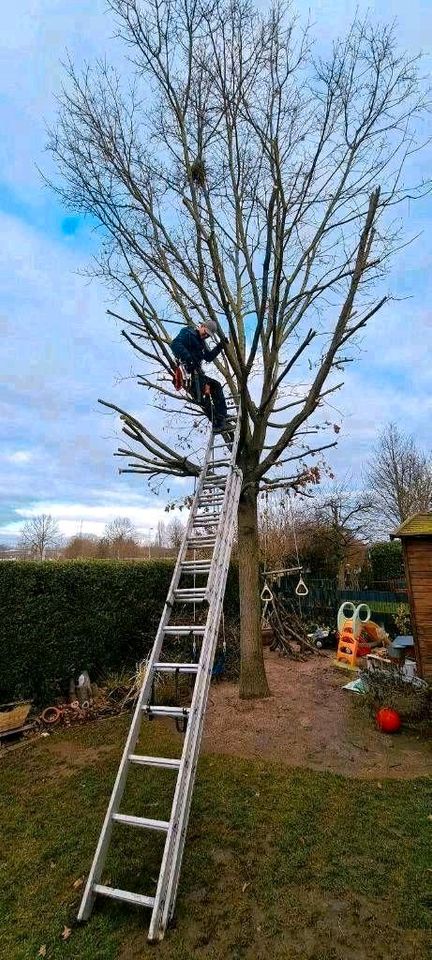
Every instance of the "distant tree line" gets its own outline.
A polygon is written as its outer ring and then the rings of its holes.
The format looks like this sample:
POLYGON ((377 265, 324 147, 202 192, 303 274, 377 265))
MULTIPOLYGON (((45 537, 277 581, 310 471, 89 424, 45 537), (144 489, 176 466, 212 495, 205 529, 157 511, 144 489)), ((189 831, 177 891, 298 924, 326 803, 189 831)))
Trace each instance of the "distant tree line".
POLYGON ((0 544, 0 559, 6 559, 15 557, 29 560, 94 558, 105 559, 118 559, 173 556, 177 552, 183 538, 184 524, 179 517, 174 517, 166 523, 159 521, 153 536, 144 543, 135 526, 129 518, 120 516, 107 523, 102 536, 80 532, 69 538, 63 537, 57 521, 51 515, 41 514, 31 518, 24 523, 16 548, 4 543, 0 544))
MULTIPOLYGON (((290 495, 282 490, 260 496, 260 541, 261 563, 269 570, 300 564, 313 576, 337 580, 340 587, 357 587, 361 573, 373 581, 397 578, 403 574, 397 545, 386 544, 389 534, 413 513, 432 511, 432 458, 416 446, 414 439, 390 422, 378 439, 362 479, 349 477, 318 488, 314 496, 290 495), (379 567, 369 563, 371 544, 381 543, 379 567)), ((38 560, 58 557, 67 559, 86 558, 117 559, 172 556, 176 554, 182 541, 185 525, 179 517, 173 517, 166 523, 159 521, 150 542, 143 543, 130 518, 119 516, 107 524, 102 536, 79 533, 65 541, 54 518, 43 514, 25 521, 15 555, 38 560)), ((11 557, 11 548, 0 543, 0 558, 11 557)))

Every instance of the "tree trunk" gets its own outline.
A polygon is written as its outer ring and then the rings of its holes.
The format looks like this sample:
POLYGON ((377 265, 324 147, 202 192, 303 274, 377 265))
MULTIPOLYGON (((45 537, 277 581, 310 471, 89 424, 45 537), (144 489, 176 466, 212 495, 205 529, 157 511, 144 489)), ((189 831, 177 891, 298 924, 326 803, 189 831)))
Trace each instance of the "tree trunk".
POLYGON ((261 631, 261 603, 260 598, 261 590, 259 574, 259 551, 257 505, 256 493, 252 493, 241 497, 238 513, 239 575, 240 597, 240 646, 241 658, 240 681, 240 698, 246 699, 259 698, 270 696, 264 665, 261 631))

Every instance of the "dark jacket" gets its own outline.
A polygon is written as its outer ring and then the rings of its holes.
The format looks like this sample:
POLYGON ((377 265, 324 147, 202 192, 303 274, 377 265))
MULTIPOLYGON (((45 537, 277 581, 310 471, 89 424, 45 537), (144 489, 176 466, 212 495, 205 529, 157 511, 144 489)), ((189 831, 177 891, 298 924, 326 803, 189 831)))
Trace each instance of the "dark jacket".
POLYGON ((219 355, 225 345, 223 340, 212 349, 208 349, 205 344, 205 340, 199 335, 198 331, 192 329, 188 327, 183 327, 179 333, 173 340, 171 344, 172 351, 177 360, 183 363, 189 373, 200 369, 202 361, 211 362, 219 355))

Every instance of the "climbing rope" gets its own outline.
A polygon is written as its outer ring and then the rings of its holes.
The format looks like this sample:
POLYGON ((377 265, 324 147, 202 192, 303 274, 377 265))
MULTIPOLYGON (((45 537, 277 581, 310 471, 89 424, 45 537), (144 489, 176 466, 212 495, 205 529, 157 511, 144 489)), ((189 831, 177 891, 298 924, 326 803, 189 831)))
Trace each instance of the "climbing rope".
MULTIPOLYGON (((302 569, 300 561, 294 516, 290 492, 288 490, 288 499, 290 515, 294 541, 297 564, 300 571, 302 569)), ((299 608, 301 613, 301 602, 300 598, 303 596, 307 596, 309 592, 300 572, 298 584, 295 589, 295 593, 299 598, 299 608)))

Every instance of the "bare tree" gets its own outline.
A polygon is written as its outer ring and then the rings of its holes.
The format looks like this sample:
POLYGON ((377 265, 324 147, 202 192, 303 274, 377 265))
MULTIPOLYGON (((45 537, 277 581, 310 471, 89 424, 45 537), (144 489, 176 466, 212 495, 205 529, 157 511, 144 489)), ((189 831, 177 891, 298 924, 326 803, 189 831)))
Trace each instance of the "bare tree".
POLYGON ((126 517, 117 517, 105 525, 104 535, 110 542, 114 542, 120 539, 132 539, 137 540, 138 538, 136 527, 130 519, 126 517))
POLYGON ((178 550, 182 542, 185 528, 181 520, 174 516, 168 523, 166 529, 166 538, 168 546, 178 550))
MULTIPOLYGON (((57 193, 76 210, 89 212, 106 231, 97 271, 128 299, 133 314, 114 312, 124 325, 123 334, 143 364, 137 380, 169 415, 182 410, 182 397, 172 389, 173 358, 169 346, 178 322, 193 325, 211 318, 231 340, 215 364, 230 393, 241 401, 242 425, 238 462, 245 476, 238 515, 241 622, 241 697, 263 696, 268 693, 260 638, 257 499, 260 489, 290 486, 297 490, 319 480, 321 461, 309 462, 337 442, 320 435, 329 398, 342 386, 341 370, 355 357, 356 336, 389 298, 378 286, 402 240, 394 215, 399 203, 422 196, 430 186, 405 184, 403 166, 420 147, 412 127, 426 107, 416 61, 399 52, 393 29, 356 19, 344 40, 337 41, 327 59, 314 56, 309 32, 278 2, 261 12, 248 0, 107 0, 128 54, 128 66, 120 75, 103 61, 79 74, 70 63, 49 147, 62 174, 57 193)), ((152 485, 164 478, 199 475, 202 440, 185 414, 178 432, 154 431, 118 406, 107 404, 119 413, 128 442, 117 453, 129 460, 125 470, 146 476, 152 485)))
POLYGON ((388 532, 416 512, 427 512, 432 510, 432 458, 417 448, 412 436, 402 433, 395 423, 389 423, 380 436, 369 464, 367 478, 367 485, 372 498, 378 525, 382 531, 388 532))
POLYGON ((322 577, 337 576, 342 588, 344 584, 346 568, 365 553, 364 543, 369 539, 369 534, 372 502, 370 496, 354 490, 352 481, 348 477, 342 482, 336 482, 317 491, 312 498, 290 500, 286 493, 278 490, 274 496, 264 495, 264 508, 262 512, 261 529, 262 552, 268 569, 297 565, 297 551, 302 565, 313 567, 314 574, 322 577))
POLYGON ((166 529, 165 525, 163 521, 158 521, 156 529, 156 544, 160 550, 166 545, 166 529))
POLYGON ((99 542, 97 536, 89 534, 78 534, 78 535, 71 537, 63 550, 63 555, 66 559, 85 558, 93 558, 98 556, 98 552, 99 542))
POLYGON ((312 508, 312 532, 315 537, 319 536, 321 543, 328 555, 337 575, 339 587, 343 589, 348 566, 354 553, 358 553, 359 542, 365 543, 369 538, 372 503, 372 499, 367 493, 354 491, 348 477, 344 482, 336 483, 318 497, 312 508))
POLYGON ((126 517, 118 517, 107 523, 102 540, 108 542, 110 554, 118 558, 130 556, 136 552, 136 548, 140 545, 136 528, 130 519, 126 517))
POLYGON ((21 532, 19 540, 21 548, 29 552, 31 556, 36 557, 42 561, 45 557, 47 549, 56 547, 60 545, 61 539, 60 531, 57 523, 51 515, 42 514, 29 519, 24 525, 21 532))
POLYGON ((296 564, 295 538, 301 540, 301 532, 304 519, 304 512, 296 497, 291 499, 287 490, 276 490, 272 493, 269 489, 260 495, 259 504, 259 519, 261 554, 261 560, 267 570, 274 569, 296 564))

